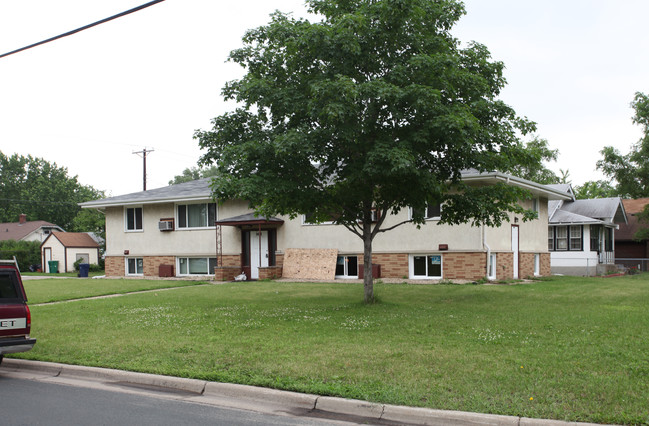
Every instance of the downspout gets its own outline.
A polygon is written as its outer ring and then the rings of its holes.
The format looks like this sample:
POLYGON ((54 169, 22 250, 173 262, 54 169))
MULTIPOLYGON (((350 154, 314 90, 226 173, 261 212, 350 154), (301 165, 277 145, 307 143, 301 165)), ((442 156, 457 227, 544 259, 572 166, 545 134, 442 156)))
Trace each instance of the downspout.
POLYGON ((485 278, 489 281, 489 275, 491 260, 491 250, 486 240, 486 229, 485 225, 481 225, 482 231, 482 244, 484 249, 485 247, 487 253, 486 270, 485 278))

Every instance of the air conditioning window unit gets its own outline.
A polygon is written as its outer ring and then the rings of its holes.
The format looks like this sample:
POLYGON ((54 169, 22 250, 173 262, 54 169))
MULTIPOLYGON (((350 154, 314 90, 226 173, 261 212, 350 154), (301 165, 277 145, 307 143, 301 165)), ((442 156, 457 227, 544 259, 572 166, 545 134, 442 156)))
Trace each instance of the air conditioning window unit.
POLYGON ((174 221, 164 220, 163 221, 159 221, 158 226, 160 231, 173 231, 174 229, 174 221))

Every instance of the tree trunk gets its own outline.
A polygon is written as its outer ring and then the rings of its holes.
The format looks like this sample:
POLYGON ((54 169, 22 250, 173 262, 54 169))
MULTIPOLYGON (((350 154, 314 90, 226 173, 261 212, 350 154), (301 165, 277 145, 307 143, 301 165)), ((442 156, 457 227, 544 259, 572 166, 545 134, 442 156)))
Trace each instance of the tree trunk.
POLYGON ((371 214, 370 212, 369 220, 366 219, 363 224, 363 234, 364 256, 364 303, 369 304, 374 302, 372 266, 372 235, 371 214))

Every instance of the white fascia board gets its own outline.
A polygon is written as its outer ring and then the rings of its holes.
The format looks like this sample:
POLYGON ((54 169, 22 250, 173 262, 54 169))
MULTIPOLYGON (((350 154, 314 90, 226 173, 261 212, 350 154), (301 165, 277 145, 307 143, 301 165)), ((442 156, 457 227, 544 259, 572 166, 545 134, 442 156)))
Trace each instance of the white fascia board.
POLYGON ((139 206, 152 204, 169 203, 176 203, 202 201, 215 202, 211 197, 202 195, 203 196, 185 197, 176 197, 142 200, 118 201, 103 203, 98 203, 88 202, 93 204, 83 203, 77 204, 82 208, 104 209, 109 207, 132 206, 139 206))
POLYGON ((462 180, 466 182, 477 181, 484 181, 486 182, 492 180, 501 181, 514 186, 529 190, 535 195, 539 196, 542 195, 552 200, 570 200, 572 199, 570 195, 547 187, 547 186, 513 176, 497 172, 491 172, 474 175, 463 176, 462 180))

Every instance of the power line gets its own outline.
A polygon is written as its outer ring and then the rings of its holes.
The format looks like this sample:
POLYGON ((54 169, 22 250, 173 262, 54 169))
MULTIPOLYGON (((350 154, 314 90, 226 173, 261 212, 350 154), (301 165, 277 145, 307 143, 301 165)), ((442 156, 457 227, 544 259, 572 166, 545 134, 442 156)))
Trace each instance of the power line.
POLYGON ((112 16, 93 23, 76 29, 59 35, 30 45, 4 54, 0 55, 0 59, 1 58, 26 50, 67 36, 77 33, 90 28, 104 23, 121 17, 138 11, 164 1, 165 0, 154 0, 144 4, 131 9, 112 16))

